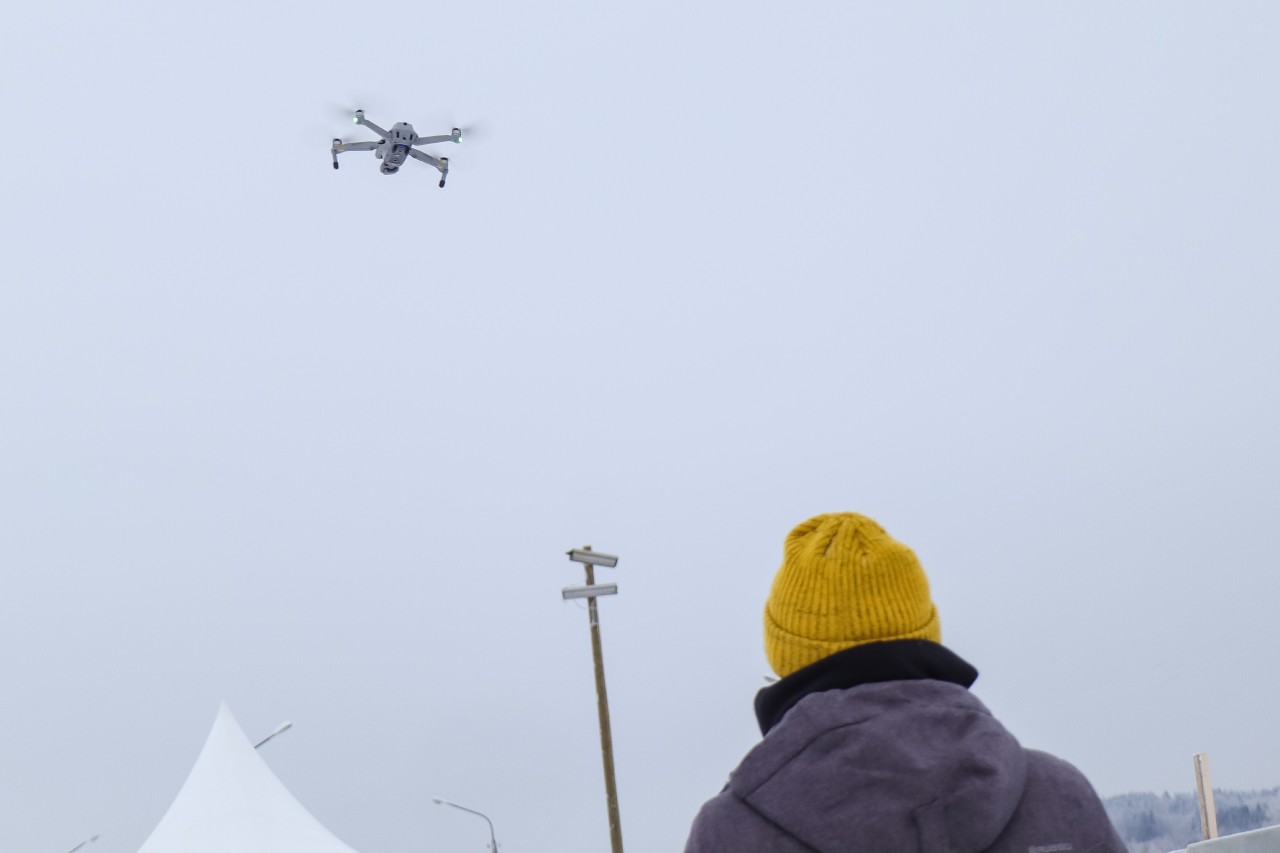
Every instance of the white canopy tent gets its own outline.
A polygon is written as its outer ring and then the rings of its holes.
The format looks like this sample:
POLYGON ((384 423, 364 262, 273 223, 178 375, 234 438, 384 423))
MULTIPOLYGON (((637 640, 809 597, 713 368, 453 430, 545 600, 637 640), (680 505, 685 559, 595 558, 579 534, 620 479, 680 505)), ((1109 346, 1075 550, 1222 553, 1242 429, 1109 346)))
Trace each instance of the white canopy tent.
POLYGON ((221 707, 202 751, 173 803, 138 853, 356 853, 320 824, 289 792, 260 757, 225 704, 221 707))

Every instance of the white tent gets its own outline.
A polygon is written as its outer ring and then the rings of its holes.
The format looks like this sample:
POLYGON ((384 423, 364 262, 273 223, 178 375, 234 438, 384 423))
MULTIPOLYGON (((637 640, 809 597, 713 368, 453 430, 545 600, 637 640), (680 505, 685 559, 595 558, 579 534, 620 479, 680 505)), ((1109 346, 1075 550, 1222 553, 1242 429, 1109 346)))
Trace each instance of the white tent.
POLYGON ((138 853, 356 853, 320 824, 292 795, 266 765, 224 703, 221 707, 202 751, 173 803, 138 853))

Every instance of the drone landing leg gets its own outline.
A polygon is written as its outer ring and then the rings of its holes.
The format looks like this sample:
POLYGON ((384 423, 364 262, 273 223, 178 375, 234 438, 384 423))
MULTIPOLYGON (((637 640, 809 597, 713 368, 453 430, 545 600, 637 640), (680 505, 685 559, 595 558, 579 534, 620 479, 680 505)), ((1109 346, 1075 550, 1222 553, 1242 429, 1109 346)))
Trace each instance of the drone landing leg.
POLYGON ((359 151, 376 150, 380 143, 375 141, 366 141, 350 143, 346 143, 336 138, 332 140, 331 151, 333 169, 339 169, 338 156, 339 152, 352 151, 359 151))
POLYGON ((448 173, 448 158, 437 158, 413 148, 408 152, 411 157, 434 167, 440 171, 441 177, 439 184, 440 188, 444 188, 448 173))

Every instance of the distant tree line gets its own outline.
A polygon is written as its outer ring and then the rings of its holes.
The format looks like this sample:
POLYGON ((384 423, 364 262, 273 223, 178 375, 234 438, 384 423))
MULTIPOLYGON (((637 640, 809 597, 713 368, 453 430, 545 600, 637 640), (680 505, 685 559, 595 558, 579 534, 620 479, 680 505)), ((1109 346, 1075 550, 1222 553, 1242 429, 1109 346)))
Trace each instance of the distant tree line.
MULTIPOLYGON (((1202 839, 1198 802, 1195 794, 1171 794, 1165 791, 1161 796, 1153 793, 1131 793, 1105 798, 1104 806, 1131 853, 1172 853, 1202 839)), ((1232 834, 1273 825, 1278 821, 1272 815, 1280 815, 1280 787, 1250 792, 1215 790, 1214 795, 1219 835, 1232 834)))

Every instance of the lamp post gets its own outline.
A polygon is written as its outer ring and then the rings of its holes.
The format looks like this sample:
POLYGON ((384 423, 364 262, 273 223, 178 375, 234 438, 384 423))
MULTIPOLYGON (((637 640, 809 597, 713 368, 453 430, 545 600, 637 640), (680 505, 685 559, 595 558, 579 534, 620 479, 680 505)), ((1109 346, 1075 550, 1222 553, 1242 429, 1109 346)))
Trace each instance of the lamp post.
POLYGON ((491 848, 494 853, 498 853, 498 847, 492 821, 490 820, 488 816, 480 812, 441 798, 433 798, 433 802, 440 805, 446 805, 483 818, 488 823, 491 836, 491 848))
POLYGON ((623 853, 610 720, 602 654, 602 649, 596 596, 617 594, 617 584, 595 584, 594 565, 615 568, 618 561, 617 556, 595 552, 588 546, 566 552, 571 560, 585 565, 586 585, 566 587, 562 591, 562 597, 566 599, 586 597, 588 604, 589 618, 598 706, 598 711, 612 853, 623 853))
POLYGON ((293 724, 289 721, 285 721, 264 738, 254 745, 254 749, 258 749, 269 741, 291 728, 293 724))
POLYGON ((94 834, 71 849, 68 853, 74 853, 89 844, 98 840, 99 836, 98 834, 94 834))

